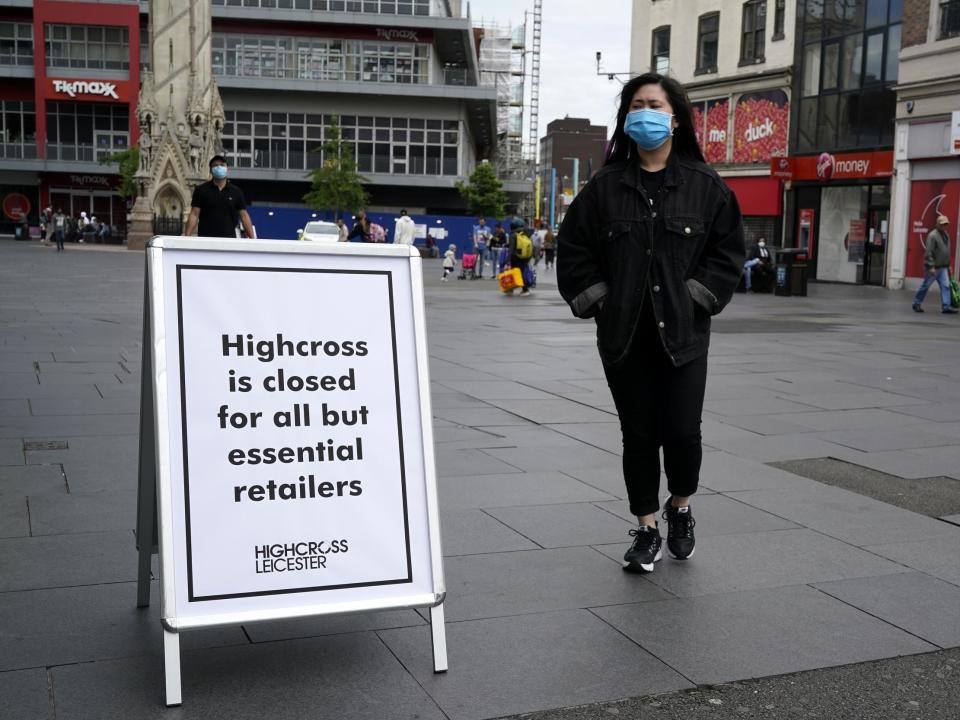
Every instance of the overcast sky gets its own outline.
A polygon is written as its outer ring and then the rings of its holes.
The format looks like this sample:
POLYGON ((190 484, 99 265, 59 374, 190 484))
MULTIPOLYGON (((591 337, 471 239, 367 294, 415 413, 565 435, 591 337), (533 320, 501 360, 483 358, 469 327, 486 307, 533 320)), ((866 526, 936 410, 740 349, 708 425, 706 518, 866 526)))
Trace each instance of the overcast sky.
MULTIPOLYGON (((608 137, 615 119, 620 82, 596 75, 596 51, 602 51, 602 69, 611 72, 626 72, 629 67, 631 2, 626 0, 543 0, 539 129, 538 136, 543 137, 548 122, 566 115, 589 118, 594 124, 608 125, 608 137)), ((522 24, 524 8, 532 11, 532 0, 470 0, 471 14, 475 24, 489 21, 516 26, 522 24)), ((524 142, 528 130, 524 127, 524 142)))

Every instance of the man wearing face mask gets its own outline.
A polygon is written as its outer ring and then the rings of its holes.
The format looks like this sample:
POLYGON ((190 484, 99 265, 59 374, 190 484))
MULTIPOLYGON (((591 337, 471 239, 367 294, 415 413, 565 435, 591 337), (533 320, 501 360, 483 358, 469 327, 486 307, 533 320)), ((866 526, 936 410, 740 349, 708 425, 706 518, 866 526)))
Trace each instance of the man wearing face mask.
POLYGON ((769 250, 766 247, 765 239, 761 237, 756 242, 751 245, 744 267, 744 277, 745 287, 748 292, 752 289, 752 279, 754 268, 758 268, 757 272, 764 272, 771 267, 771 258, 769 250))
POLYGON ((187 236, 193 235, 195 230, 200 237, 214 237, 235 238, 237 225, 241 222, 247 238, 255 238, 253 226, 246 208, 247 204, 242 190, 227 180, 228 170, 226 158, 217 154, 209 162, 212 179, 197 186, 193 193, 190 212, 184 233, 187 236))

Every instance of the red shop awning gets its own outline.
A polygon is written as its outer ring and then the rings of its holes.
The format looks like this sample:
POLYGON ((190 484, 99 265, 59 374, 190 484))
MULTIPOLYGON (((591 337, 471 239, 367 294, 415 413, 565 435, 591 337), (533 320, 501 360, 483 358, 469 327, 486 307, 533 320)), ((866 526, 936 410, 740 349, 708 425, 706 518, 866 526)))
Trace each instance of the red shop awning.
POLYGON ((782 211, 782 195, 780 179, 767 176, 760 177, 723 177, 724 182, 736 195, 743 216, 780 216, 782 211))

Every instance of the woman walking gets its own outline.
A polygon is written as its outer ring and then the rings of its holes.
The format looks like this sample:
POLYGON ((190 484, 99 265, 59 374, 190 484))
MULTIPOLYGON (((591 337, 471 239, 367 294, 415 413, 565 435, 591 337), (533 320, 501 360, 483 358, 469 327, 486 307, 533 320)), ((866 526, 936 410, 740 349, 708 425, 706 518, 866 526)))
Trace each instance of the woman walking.
POLYGON ((711 316, 720 312, 730 299, 739 281, 745 255, 741 215, 735 196, 705 163, 694 132, 690 103, 678 82, 654 73, 633 78, 622 90, 616 126, 604 166, 575 198, 559 230, 558 289, 577 317, 596 318, 599 353, 620 420, 623 440, 623 470, 630 507, 640 522, 622 562, 625 570, 650 573, 663 554, 658 522, 661 447, 670 495, 663 506, 663 518, 668 522, 667 547, 672 556, 683 561, 695 553, 694 520, 689 498, 697 491, 702 454, 700 426, 706 379, 711 316))

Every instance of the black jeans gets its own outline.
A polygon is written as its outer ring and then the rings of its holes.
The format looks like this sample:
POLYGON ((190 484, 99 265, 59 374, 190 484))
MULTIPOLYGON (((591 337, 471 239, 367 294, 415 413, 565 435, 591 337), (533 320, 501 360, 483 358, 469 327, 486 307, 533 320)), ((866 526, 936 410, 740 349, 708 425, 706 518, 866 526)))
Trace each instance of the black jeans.
POLYGON ((669 493, 681 497, 693 495, 697 490, 702 457, 701 420, 707 373, 707 354, 703 355, 679 367, 675 367, 667 356, 658 334, 653 314, 646 309, 641 314, 633 343, 625 362, 616 368, 604 366, 607 379, 620 418, 623 440, 623 470, 631 513, 639 517, 659 510, 660 450, 662 446, 669 493))

